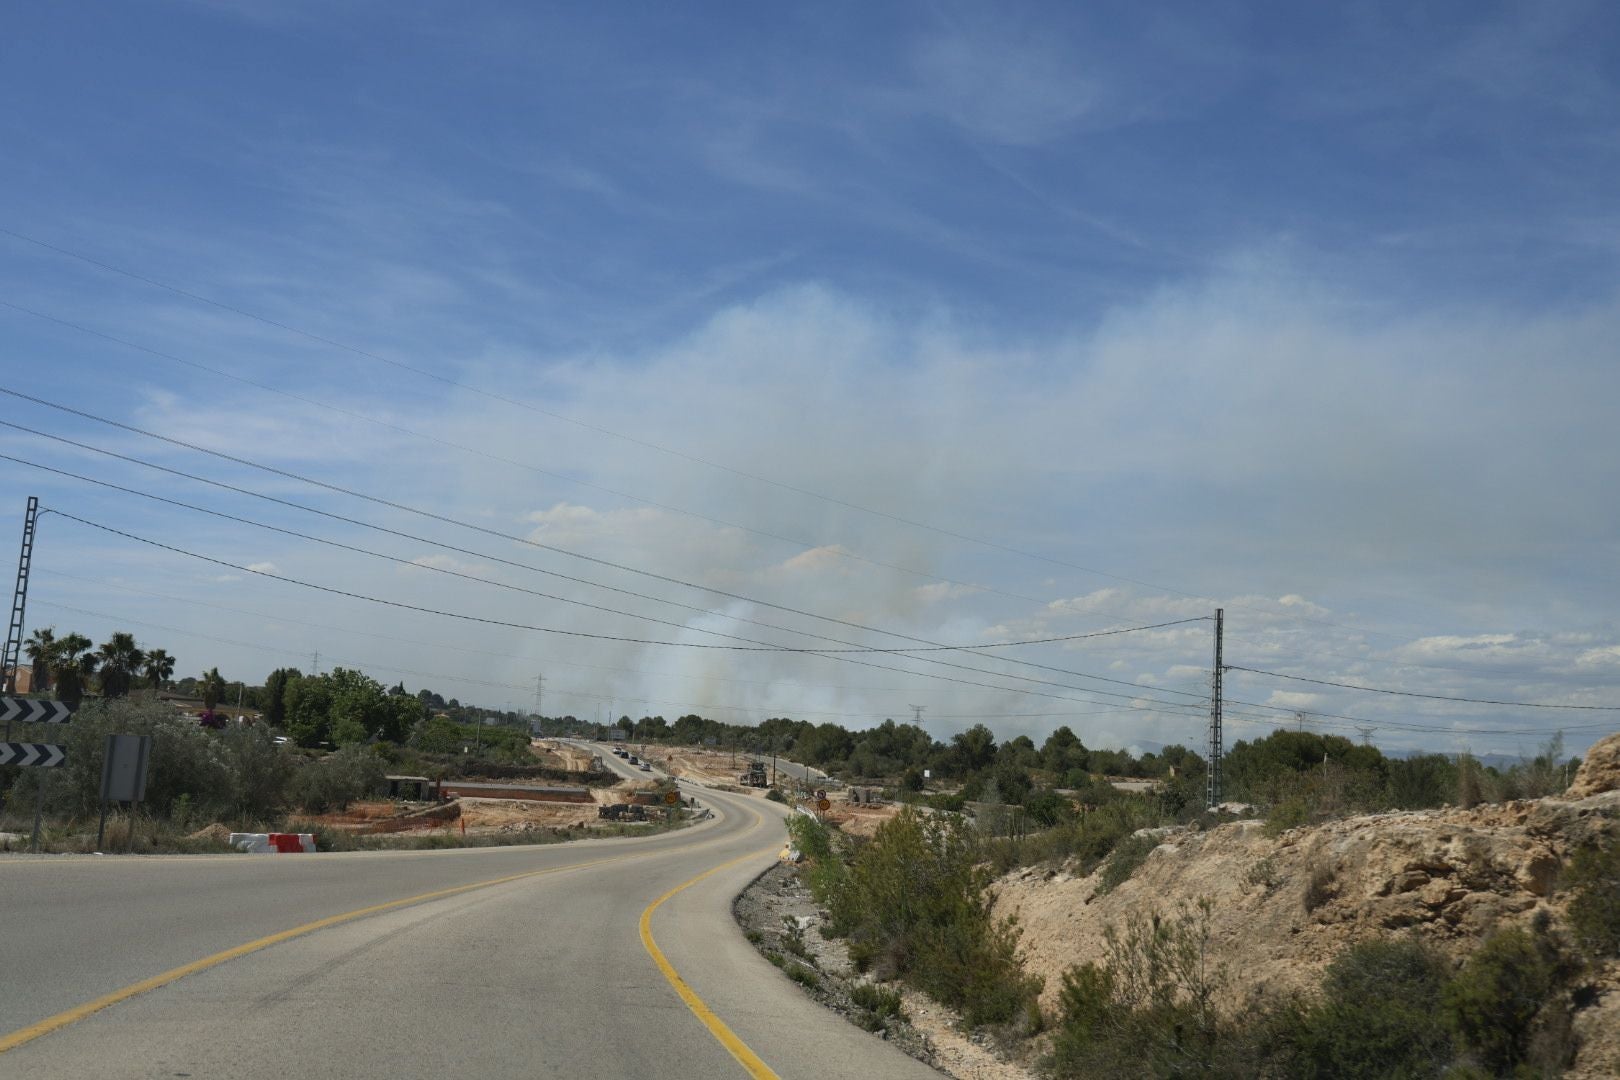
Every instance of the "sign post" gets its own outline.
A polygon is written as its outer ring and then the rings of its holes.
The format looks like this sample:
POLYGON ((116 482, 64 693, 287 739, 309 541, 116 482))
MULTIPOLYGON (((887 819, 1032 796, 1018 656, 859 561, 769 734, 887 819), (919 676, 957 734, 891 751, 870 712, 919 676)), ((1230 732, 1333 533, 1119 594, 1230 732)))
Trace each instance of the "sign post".
MULTIPOLYGON (((144 800, 151 744, 151 736, 109 734, 107 738, 100 789, 100 821, 98 827, 97 849, 102 848, 108 803, 112 801, 129 802, 133 813, 134 805, 144 800)), ((132 851, 133 841, 133 821, 131 821, 128 849, 132 851)))
MULTIPOLYGON (((59 768, 66 762, 66 748, 58 744, 8 741, 12 722, 64 724, 71 720, 73 707, 63 702, 0 695, 0 719, 6 726, 7 741, 0 741, 0 765, 42 768, 59 768)), ((45 777, 41 774, 36 785, 36 804, 31 842, 33 851, 39 851, 42 822, 45 777)))

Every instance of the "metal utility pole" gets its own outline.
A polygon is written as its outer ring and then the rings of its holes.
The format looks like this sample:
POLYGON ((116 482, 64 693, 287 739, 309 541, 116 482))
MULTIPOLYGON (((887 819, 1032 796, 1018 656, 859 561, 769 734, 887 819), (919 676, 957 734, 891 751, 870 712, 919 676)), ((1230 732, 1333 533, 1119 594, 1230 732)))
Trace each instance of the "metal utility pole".
MULTIPOLYGON (((23 641, 24 620, 27 590, 35 534, 39 512, 38 497, 28 497, 18 568, 10 619, 3 653, 0 657, 0 675, 5 693, 14 693, 19 669, 21 648, 23 641)), ((9 722, 7 728, 9 737, 9 722)))
POLYGON ((320 673, 319 660, 320 654, 318 650, 317 650, 312 653, 312 661, 313 675, 317 677, 320 673))
POLYGON ((1214 617, 1214 648, 1211 690, 1210 720, 1208 738, 1207 789, 1207 806, 1212 809, 1219 804, 1221 796, 1223 638, 1223 609, 1217 608, 1214 617))
POLYGON ((539 734, 541 725, 543 721, 543 687, 545 679, 543 673, 537 673, 536 678, 535 701, 535 734, 539 734))
POLYGON ((922 720, 922 713, 926 710, 926 705, 907 705, 914 712, 914 723, 920 727, 922 720))

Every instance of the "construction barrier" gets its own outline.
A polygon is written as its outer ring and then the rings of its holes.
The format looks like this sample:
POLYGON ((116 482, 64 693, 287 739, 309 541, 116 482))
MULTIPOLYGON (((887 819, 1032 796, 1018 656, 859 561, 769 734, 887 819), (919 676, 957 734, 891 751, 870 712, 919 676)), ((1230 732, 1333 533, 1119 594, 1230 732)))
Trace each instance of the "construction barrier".
POLYGON ((314 835, 307 833, 231 833, 228 841, 231 846, 248 853, 312 853, 317 850, 314 835))

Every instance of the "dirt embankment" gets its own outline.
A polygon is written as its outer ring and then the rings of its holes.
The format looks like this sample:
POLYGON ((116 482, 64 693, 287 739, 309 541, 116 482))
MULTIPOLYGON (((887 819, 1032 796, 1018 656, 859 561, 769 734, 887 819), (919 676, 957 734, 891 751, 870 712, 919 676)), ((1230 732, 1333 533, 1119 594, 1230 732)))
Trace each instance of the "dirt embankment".
MULTIPOLYGON (((1099 896, 1097 875, 1077 877, 1066 868, 1026 868, 998 881, 995 911, 1018 919, 1027 969, 1046 978, 1042 1006, 1056 1010, 1063 971, 1081 961, 1103 957, 1106 930, 1149 908, 1163 912, 1206 898, 1213 904, 1212 959, 1226 966, 1240 992, 1285 994, 1309 993, 1327 964, 1352 943, 1389 934, 1415 934, 1460 957, 1497 926, 1528 922, 1539 910, 1561 919, 1565 901, 1555 890, 1559 869, 1574 848, 1601 836, 1620 836, 1620 734, 1595 745, 1565 796, 1473 808, 1377 814, 1292 830, 1270 839, 1258 821, 1235 822, 1204 832, 1170 832, 1128 881, 1099 896)), ((1577 1015, 1576 1030, 1586 1040, 1575 1072, 1567 1075, 1620 1076, 1620 963, 1610 962, 1594 972, 1600 998, 1577 1015)))

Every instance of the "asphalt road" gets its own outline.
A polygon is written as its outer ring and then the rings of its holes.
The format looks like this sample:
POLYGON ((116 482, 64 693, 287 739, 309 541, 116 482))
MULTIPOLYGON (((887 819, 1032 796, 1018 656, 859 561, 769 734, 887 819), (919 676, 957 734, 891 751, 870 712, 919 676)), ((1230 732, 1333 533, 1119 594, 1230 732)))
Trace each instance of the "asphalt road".
MULTIPOLYGON (((807 782, 826 781, 829 776, 821 770, 800 764, 779 756, 775 760, 775 766, 780 774, 807 782)), ((605 761, 622 774, 626 775, 639 771, 630 767, 611 753, 611 743, 599 743, 576 740, 561 740, 602 755, 605 761)), ((738 754, 738 773, 744 771, 751 755, 738 754)), ((642 744, 633 741, 622 744, 640 756, 642 744)), ((672 748, 659 744, 652 744, 660 752, 667 752, 672 748)), ((770 766, 772 759, 768 753, 761 757, 770 766)), ((646 778, 646 773, 640 773, 642 778, 646 778)))
POLYGON ((936 1073, 813 1003, 743 939, 729 912, 732 898, 772 860, 782 841, 781 809, 761 799, 699 790, 715 818, 667 835, 515 848, 265 856, 13 857, 0 860, 0 910, 6 914, 6 948, 0 952, 0 1076, 30 1077, 531 1077, 938 1077, 936 1073), (218 955, 324 919, 336 921, 238 955, 218 955), (201 960, 206 966, 139 993, 136 984, 201 960), (110 995, 120 999, 63 1026, 61 1016, 110 995), (642 936, 643 925, 669 970, 663 971, 642 936), (44 1034, 5 1049, 30 1028, 44 1034))

